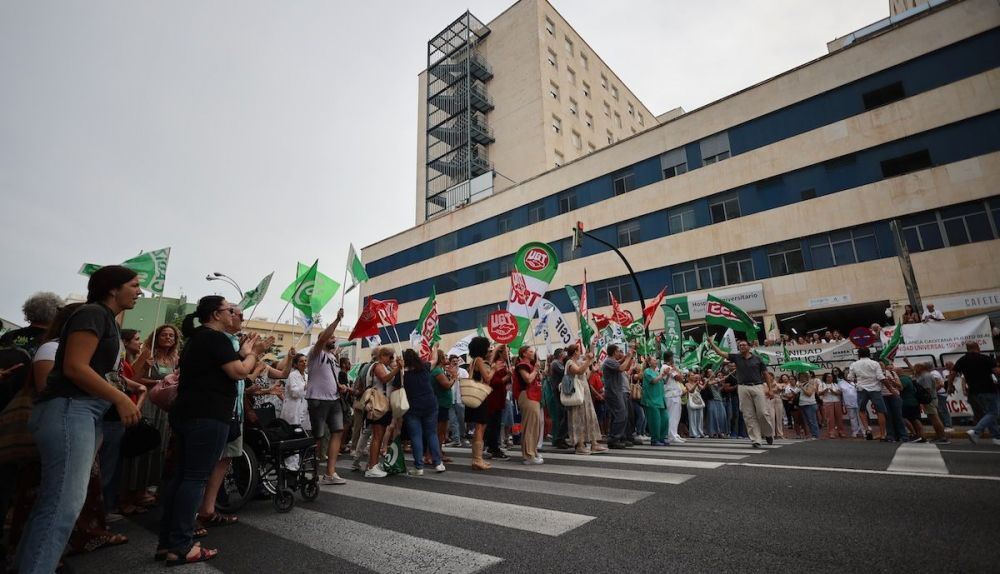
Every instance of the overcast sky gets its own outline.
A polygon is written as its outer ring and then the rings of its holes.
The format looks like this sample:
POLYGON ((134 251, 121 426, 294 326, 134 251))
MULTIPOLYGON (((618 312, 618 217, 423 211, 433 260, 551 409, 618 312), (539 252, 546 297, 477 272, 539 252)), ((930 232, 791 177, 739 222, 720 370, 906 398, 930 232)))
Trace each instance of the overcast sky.
MULTIPOLYGON (((417 75, 426 63, 426 41, 467 9, 487 23, 510 4, 509 0, 368 1, 63 1, 24 0, 0 2, 0 190, 3 244, 0 254, 0 317, 22 323, 21 302, 36 290, 84 294, 86 279, 76 274, 81 262, 117 263, 144 250, 173 247, 165 291, 172 297, 184 292, 191 300, 211 292, 237 298, 224 284, 204 281, 207 272, 224 271, 248 289, 270 271, 276 271, 270 294, 258 314, 274 318, 281 309, 280 290, 293 280, 295 262, 320 259, 320 270, 341 281, 349 242, 360 248, 414 225, 417 75)), ((679 105, 691 110, 825 54, 825 43, 888 15, 888 0, 755 0, 644 1, 554 0, 553 4, 655 115, 679 105)), ((357 317, 356 291, 347 305, 347 323, 357 317)), ((339 295, 325 314, 333 315, 339 295)))

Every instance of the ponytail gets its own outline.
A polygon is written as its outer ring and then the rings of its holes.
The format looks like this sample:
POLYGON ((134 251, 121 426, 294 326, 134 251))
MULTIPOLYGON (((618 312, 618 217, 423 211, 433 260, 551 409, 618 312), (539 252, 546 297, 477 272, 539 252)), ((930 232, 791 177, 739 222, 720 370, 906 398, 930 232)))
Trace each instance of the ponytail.
POLYGON ((193 334, 195 330, 195 323, 196 313, 192 313, 185 316, 181 326, 181 332, 185 338, 190 338, 193 334))
POLYGON ((181 331, 185 338, 189 338, 195 332, 195 321, 196 317, 202 324, 209 322, 213 314, 221 308, 224 301, 224 297, 217 295, 208 295, 199 299, 195 312, 185 316, 181 327, 181 331))

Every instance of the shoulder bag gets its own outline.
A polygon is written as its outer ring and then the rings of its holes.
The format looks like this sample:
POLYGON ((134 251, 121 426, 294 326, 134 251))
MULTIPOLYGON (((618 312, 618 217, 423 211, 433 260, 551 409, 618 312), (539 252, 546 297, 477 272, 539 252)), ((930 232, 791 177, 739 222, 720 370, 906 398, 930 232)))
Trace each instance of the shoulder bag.
POLYGON ((574 407, 583 405, 585 401, 586 383, 581 376, 571 377, 567 374, 563 379, 570 378, 573 388, 571 393, 560 392, 560 403, 565 407, 574 407))
POLYGON ((490 393, 492 389, 489 385, 470 378, 460 379, 460 383, 461 400, 466 407, 474 409, 479 407, 490 393))
POLYGON ((402 418, 408 411, 410 407, 408 401, 405 389, 401 388, 391 392, 389 400, 394 419, 395 418, 402 418))
POLYGON ((155 384, 149 391, 149 395, 148 400, 158 407, 165 411, 169 412, 177 397, 179 377, 176 373, 171 373, 155 384))

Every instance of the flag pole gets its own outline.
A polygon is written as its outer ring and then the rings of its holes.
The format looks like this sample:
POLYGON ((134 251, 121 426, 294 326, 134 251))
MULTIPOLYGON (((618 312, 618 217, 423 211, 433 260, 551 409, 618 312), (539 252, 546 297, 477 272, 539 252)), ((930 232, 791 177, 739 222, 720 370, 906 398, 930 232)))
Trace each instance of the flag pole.
MULTIPOLYGON (((343 308, 346 296, 348 289, 346 283, 348 275, 348 268, 345 267, 344 275, 344 279, 341 287, 342 293, 340 308, 343 308)), ((348 264, 349 266, 351 262, 349 260, 348 264)))

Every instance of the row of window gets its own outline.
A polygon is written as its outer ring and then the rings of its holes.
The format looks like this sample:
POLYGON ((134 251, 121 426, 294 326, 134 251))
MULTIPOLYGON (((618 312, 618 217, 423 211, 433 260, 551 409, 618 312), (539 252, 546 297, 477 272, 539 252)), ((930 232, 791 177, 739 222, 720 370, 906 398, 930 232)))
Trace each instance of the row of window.
MULTIPOLYGON (((637 277, 647 297, 666 284, 671 294, 716 288, 785 275, 847 265, 896 256, 888 220, 874 223, 811 236, 637 273, 637 277)), ((903 217, 899 220, 910 251, 924 251, 1000 238, 997 226, 1000 221, 1000 195, 984 200, 966 203, 903 217)), ((589 283, 590 307, 609 306, 611 293, 622 304, 639 300, 634 283, 628 275, 624 275, 589 283)), ((440 315, 442 333, 470 330, 486 324, 486 319, 502 302, 440 315)), ((572 308, 563 288, 559 287, 548 292, 545 296, 564 312, 569 312, 572 308)), ((413 325, 406 323, 397 328, 406 333, 413 325)))
MULTIPOLYGON (((633 171, 636 175, 636 186, 641 187, 662 179, 677 176, 702 166, 705 156, 711 162, 759 148, 849 117, 902 97, 910 97, 1000 66, 1000 50, 994 49, 1000 38, 1000 29, 994 29, 861 79, 729 128, 725 134, 726 142, 712 155, 695 142, 639 162, 621 171, 633 171), (653 170, 651 162, 658 164, 653 170)), ((490 219, 470 224, 456 231, 463 247, 527 225, 527 208, 517 208, 490 219)), ((367 263, 368 273, 372 277, 408 266, 435 255, 434 239, 367 263)), ((583 193, 577 208, 602 201, 614 195, 610 188, 606 193, 598 188, 611 184, 612 173, 577 185, 568 190, 583 193)), ((824 166, 833 180, 854 170, 849 156, 846 161, 832 160, 824 166)), ((818 187, 806 185, 796 192, 805 200, 824 193, 818 187)), ((557 209, 553 206, 548 216, 554 216, 557 209)), ((943 158, 934 157, 941 164, 943 158)))
MULTIPOLYGON (((1000 149, 1000 141, 988 136, 1000 130, 1000 112, 994 112, 846 156, 817 164, 739 188, 676 206, 647 213, 639 217, 588 231, 619 248, 765 211, 812 198, 862 186, 886 178, 886 165, 897 165, 894 158, 912 156, 915 145, 928 146, 926 156, 940 157, 939 164, 946 164, 1000 149)), ((571 238, 567 237, 552 244, 563 262, 604 252, 606 248, 596 242, 585 242, 583 249, 573 251, 571 238)), ((430 279, 398 287, 374 296, 381 298, 394 298, 404 301, 424 298, 430 279)), ((565 214, 578 208, 582 198, 575 189, 555 196, 551 209, 565 214)), ((551 215, 546 202, 539 201, 526 205, 529 221, 538 222, 551 215)), ((617 193, 626 193, 634 186, 635 176, 631 172, 617 176, 613 181, 617 193)), ((438 239, 435 247, 443 253, 455 248, 459 234, 451 233, 438 239)), ((461 288, 471 285, 472 277, 457 270, 461 288)), ((498 221, 498 226, 509 227, 514 224, 507 216, 498 221)), ((497 269, 495 262, 486 262, 491 269, 497 269)), ((788 266, 794 268, 796 261, 791 260, 788 266)), ((507 255, 494 261, 512 257, 507 255)))

